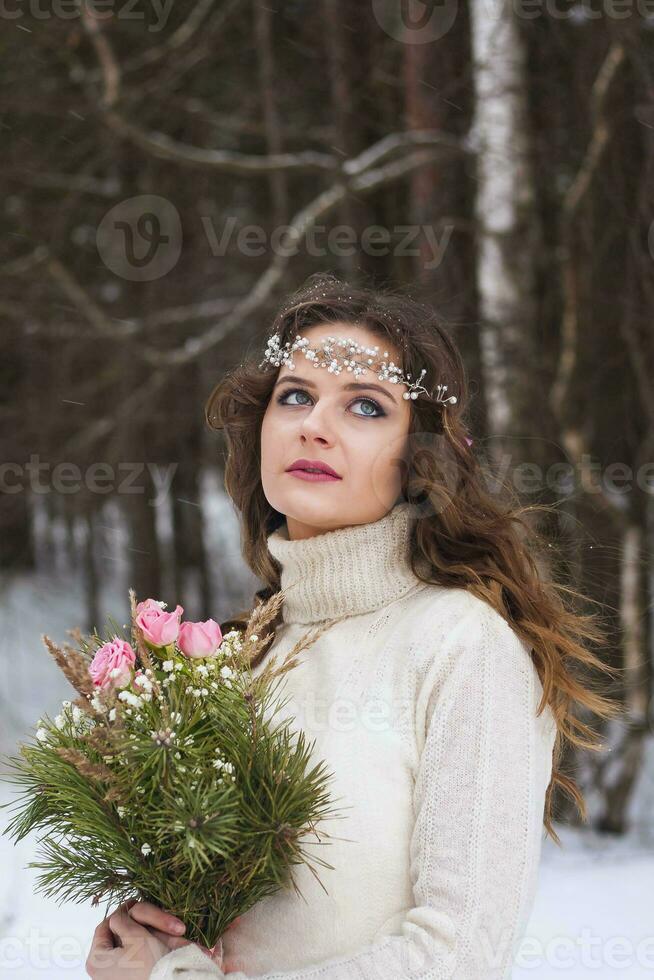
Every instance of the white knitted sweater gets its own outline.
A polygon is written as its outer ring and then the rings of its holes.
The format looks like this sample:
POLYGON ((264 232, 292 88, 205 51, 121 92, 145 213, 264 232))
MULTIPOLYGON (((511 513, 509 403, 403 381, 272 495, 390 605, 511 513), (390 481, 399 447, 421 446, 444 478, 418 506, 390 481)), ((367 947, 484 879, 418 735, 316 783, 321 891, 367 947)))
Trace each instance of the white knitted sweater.
POLYGON ((466 590, 424 584, 414 576, 409 565, 410 509, 403 502, 378 521, 327 532, 308 539, 289 541, 286 523, 268 538, 269 551, 282 565, 281 586, 290 591, 283 612, 284 622, 258 671, 272 654, 281 657, 316 623, 347 615, 301 652, 299 665, 286 674, 280 694, 290 697, 282 714, 293 716, 333 775, 330 789, 343 816, 319 824, 331 837, 310 851, 334 867, 317 869, 322 886, 304 864, 296 867, 295 878, 304 900, 290 886, 252 907, 223 937, 225 974, 193 944, 168 953, 153 968, 149 980, 221 978, 271 980, 503 980, 511 975, 512 960, 527 923, 535 895, 542 841, 545 792, 551 777, 555 723, 549 706, 537 717, 542 687, 528 648, 495 610, 466 590))

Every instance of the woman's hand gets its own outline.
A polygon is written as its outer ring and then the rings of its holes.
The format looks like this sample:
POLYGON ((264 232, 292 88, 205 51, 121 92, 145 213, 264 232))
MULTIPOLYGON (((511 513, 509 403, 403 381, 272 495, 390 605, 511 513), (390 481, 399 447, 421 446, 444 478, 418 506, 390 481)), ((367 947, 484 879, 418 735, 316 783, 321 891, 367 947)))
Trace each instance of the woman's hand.
MULTIPOLYGON (((151 903, 131 900, 118 907, 116 911, 102 921, 95 931, 90 951, 85 965, 88 975, 94 980, 114 980, 117 976, 122 980, 147 980, 155 963, 169 952, 191 942, 183 937, 184 925, 180 920, 151 903)), ((200 949, 220 966, 222 965, 222 943, 220 940, 212 950, 197 944, 200 949)))

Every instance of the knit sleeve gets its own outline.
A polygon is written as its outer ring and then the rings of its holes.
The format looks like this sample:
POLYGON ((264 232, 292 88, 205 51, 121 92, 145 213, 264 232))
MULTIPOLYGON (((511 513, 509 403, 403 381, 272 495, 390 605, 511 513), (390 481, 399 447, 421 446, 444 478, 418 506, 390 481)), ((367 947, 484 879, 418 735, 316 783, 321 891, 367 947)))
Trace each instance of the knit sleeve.
POLYGON ((540 716, 535 715, 543 689, 527 647, 496 611, 476 607, 473 617, 466 616, 447 636, 421 683, 416 704, 416 737, 420 748, 414 786, 414 823, 409 844, 413 905, 392 933, 376 935, 375 941, 351 955, 334 957, 300 969, 247 976, 243 971, 225 974, 206 958, 200 970, 196 964, 199 951, 187 946, 167 954, 153 969, 149 980, 199 980, 212 977, 234 980, 412 980, 424 976, 434 980, 505 980, 510 977, 513 960, 535 897, 543 831, 545 793, 550 780, 555 724, 548 705, 540 716), (451 666, 443 676, 443 662, 451 666))

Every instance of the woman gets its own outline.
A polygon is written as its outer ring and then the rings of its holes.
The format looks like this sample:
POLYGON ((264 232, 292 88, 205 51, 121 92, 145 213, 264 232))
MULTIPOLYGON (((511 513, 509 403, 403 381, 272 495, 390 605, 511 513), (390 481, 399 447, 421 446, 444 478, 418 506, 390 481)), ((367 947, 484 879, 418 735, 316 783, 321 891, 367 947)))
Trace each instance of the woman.
POLYGON ((296 718, 333 774, 332 788, 346 814, 327 826, 329 870, 318 881, 304 865, 295 874, 302 897, 289 888, 259 902, 232 925, 215 954, 176 936, 167 912, 142 901, 122 907, 97 928, 87 966, 90 976, 142 980, 213 977, 345 980, 364 977, 397 980, 415 975, 481 980, 507 977, 534 900, 544 826, 558 844, 552 824, 552 791, 557 785, 574 800, 585 820, 585 802, 575 782, 558 769, 564 741, 599 749, 592 730, 574 716, 575 707, 608 719, 618 712, 613 702, 574 675, 573 665, 609 670, 584 644, 602 639, 596 617, 578 615, 562 598, 573 593, 548 580, 545 541, 522 520, 509 492, 489 494, 465 428, 466 378, 460 354, 432 310, 401 295, 348 286, 330 276, 312 277, 278 315, 262 361, 241 365, 214 390, 207 405, 207 421, 227 434, 226 488, 243 519, 243 559, 266 584, 257 599, 288 589, 287 597, 254 672, 272 651, 283 656, 316 623, 323 630, 286 678, 287 712, 296 718), (330 475, 309 472, 323 466, 330 475))

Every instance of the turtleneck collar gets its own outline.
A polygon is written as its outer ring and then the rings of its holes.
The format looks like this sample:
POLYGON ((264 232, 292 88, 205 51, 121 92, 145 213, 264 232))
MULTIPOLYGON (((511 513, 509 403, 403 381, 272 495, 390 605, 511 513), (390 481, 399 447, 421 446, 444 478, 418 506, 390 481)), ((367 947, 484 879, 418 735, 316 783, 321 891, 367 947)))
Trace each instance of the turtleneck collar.
POLYGON ((286 521, 267 538, 269 552, 281 565, 281 588, 289 590, 282 611, 283 622, 306 624, 344 616, 365 613, 384 606, 403 595, 420 582, 410 568, 410 534, 413 522, 408 502, 397 503, 384 517, 376 521, 328 531, 306 539, 290 540, 286 521))

